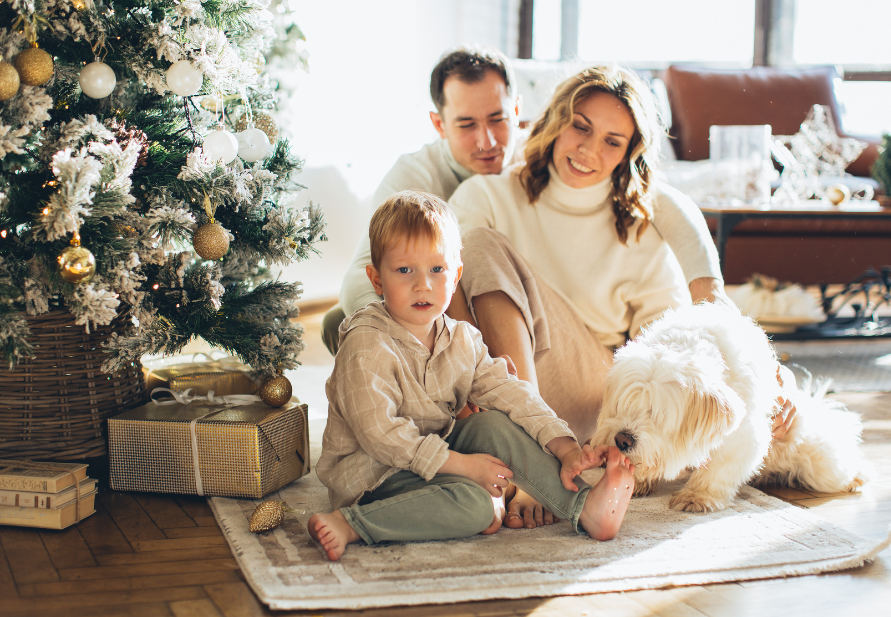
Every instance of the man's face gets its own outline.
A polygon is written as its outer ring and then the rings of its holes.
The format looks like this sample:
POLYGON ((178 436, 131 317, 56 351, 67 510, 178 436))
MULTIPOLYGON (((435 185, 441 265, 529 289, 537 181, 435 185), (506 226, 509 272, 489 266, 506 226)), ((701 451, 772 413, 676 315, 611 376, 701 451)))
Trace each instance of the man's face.
POLYGON ((497 72, 489 70, 481 81, 469 84, 453 76, 446 79, 443 89, 445 103, 441 113, 431 112, 431 119, 440 136, 447 140, 452 154, 461 166, 476 174, 498 174, 512 159, 518 119, 518 101, 510 99, 504 79, 497 72))

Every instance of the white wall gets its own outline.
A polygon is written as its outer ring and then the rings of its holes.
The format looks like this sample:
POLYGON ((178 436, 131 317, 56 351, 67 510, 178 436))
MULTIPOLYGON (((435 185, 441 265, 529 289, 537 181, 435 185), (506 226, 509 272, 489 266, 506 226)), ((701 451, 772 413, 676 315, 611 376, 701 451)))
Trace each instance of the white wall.
POLYGON ((291 140, 295 152, 306 160, 304 171, 296 179, 309 188, 298 194, 298 204, 315 203, 321 205, 326 216, 329 241, 318 245, 323 254, 284 270, 282 279, 303 282, 305 299, 335 296, 360 236, 367 232, 371 193, 401 153, 413 152, 437 137, 428 117, 433 106, 429 96, 429 73, 444 51, 459 44, 478 43, 506 49, 507 54, 515 57, 517 0, 292 0, 298 22, 308 41, 310 74, 294 68, 281 77, 294 92, 292 100, 279 108, 277 116, 285 135, 291 140))

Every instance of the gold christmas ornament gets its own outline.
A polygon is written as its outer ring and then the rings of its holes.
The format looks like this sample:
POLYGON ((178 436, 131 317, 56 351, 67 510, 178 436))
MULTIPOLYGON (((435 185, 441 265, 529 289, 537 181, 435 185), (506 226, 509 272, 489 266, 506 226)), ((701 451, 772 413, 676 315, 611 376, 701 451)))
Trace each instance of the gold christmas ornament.
MULTIPOLYGON (((270 115, 263 112, 255 112, 253 115, 253 122, 255 127, 263 131, 267 136, 271 144, 274 144, 278 135, 278 128, 274 120, 270 115)), ((248 115, 246 113, 240 117, 235 126, 236 132, 242 132, 248 128, 248 115)))
POLYGON ((283 521, 285 512, 294 512, 294 510, 288 506, 286 502, 278 501, 264 501, 258 505, 249 520, 249 530, 254 533, 262 533, 273 529, 279 526, 283 521))
POLYGON ((283 374, 278 374, 269 377, 262 384, 258 394, 265 404, 271 407, 276 408, 280 407, 287 403, 290 399, 292 394, 292 386, 289 380, 283 374))
POLYGON ((43 50, 38 48, 36 43, 31 43, 32 46, 24 50, 16 56, 14 63, 22 83, 33 86, 40 86, 46 83, 53 76, 54 68, 53 60, 52 56, 43 50))
POLYGON ((88 282, 95 273, 96 263, 94 255, 87 249, 80 245, 79 236, 75 235, 71 242, 71 246, 62 251, 58 258, 59 267, 62 278, 69 282, 78 284, 88 282))
POLYGON ((850 199, 850 190, 845 184, 837 184, 829 187, 826 191, 826 196, 829 200, 829 201, 835 205, 840 205, 846 202, 850 199))
POLYGON ((195 252, 202 258, 208 260, 216 260, 225 256, 229 249, 229 234, 223 227, 211 219, 212 221, 201 226, 194 232, 192 240, 195 252))
POLYGON ((20 84, 20 78, 18 72, 13 65, 5 62, 0 62, 0 100, 6 100, 11 98, 17 94, 20 84))

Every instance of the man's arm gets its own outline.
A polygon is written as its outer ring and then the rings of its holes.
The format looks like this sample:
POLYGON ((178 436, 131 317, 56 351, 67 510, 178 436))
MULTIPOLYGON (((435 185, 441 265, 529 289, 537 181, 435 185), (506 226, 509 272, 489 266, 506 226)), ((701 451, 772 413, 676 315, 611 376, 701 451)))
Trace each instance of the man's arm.
MULTIPOLYGON (((370 241, 366 230, 358 245, 352 261, 344 277, 340 292, 339 300, 347 316, 375 301, 380 300, 366 274, 366 266, 371 263, 370 241)), ((432 174, 424 168, 420 161, 401 156, 384 178, 372 197, 371 212, 375 211, 393 194, 402 190, 415 189, 436 193, 439 189, 434 183, 432 174)))
POLYGON ((348 268, 343 280, 340 292, 339 301, 347 317, 357 310, 381 298, 376 293, 366 273, 366 265, 371 264, 370 242, 367 233, 361 238, 354 255, 353 260, 348 268))

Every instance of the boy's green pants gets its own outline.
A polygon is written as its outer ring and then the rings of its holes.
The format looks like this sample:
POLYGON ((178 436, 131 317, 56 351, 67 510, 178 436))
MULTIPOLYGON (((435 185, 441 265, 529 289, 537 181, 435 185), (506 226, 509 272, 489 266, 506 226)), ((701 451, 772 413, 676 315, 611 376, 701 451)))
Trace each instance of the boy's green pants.
MULTIPOLYGON (((428 481, 409 471, 400 471, 387 479, 375 490, 367 492, 356 505, 339 509, 362 540, 369 544, 385 541, 420 541, 469 537, 480 533, 492 523, 494 514, 491 495, 482 486, 463 476, 438 474, 428 481)), ((536 499, 556 516, 569 521, 578 532, 578 523, 590 486, 579 478, 574 481, 580 490, 576 493, 564 488, 559 478, 560 462, 555 457, 544 451, 538 443, 501 411, 488 410, 477 413, 457 422, 452 432, 446 440, 452 450, 465 454, 482 453, 492 455, 505 463, 515 473, 511 481, 536 499)))

